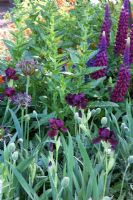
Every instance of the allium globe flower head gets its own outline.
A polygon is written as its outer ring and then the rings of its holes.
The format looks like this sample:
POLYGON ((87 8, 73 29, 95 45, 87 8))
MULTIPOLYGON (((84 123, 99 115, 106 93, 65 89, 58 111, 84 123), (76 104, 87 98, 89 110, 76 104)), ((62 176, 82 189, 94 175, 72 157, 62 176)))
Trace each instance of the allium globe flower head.
POLYGON ((31 96, 25 93, 18 93, 11 98, 12 99, 12 103, 18 106, 24 107, 28 107, 31 103, 31 96))
POLYGON ((101 78, 105 76, 106 76, 107 73, 108 59, 106 47, 107 47, 105 31, 103 31, 102 36, 102 37, 99 47, 99 51, 95 57, 91 59, 86 63, 87 65, 87 67, 99 67, 103 66, 106 68, 97 71, 91 74, 91 78, 96 80, 97 79, 101 78))
POLYGON ((32 76, 30 75, 34 74, 35 70, 37 67, 37 62, 36 61, 32 59, 33 60, 24 60, 19 62, 16 66, 21 69, 21 70, 25 76, 32 76))
POLYGON ((10 98, 14 95, 15 95, 16 92, 14 88, 10 87, 7 87, 4 92, 5 96, 9 97, 10 98))
POLYGON ((110 144, 113 150, 114 149, 115 149, 118 143, 117 138, 116 140, 114 132, 110 130, 106 127, 102 128, 99 128, 98 131, 98 137, 94 138, 93 140, 93 144, 96 144, 102 141, 104 141, 110 143, 110 144))
POLYGON ((18 80, 18 76, 16 74, 16 70, 12 68, 7 68, 5 71, 6 76, 8 79, 17 80, 18 80))
POLYGON ((66 101, 69 105, 73 107, 77 107, 79 109, 85 109, 87 107, 88 101, 88 100, 85 96, 85 94, 81 93, 75 94, 71 94, 71 93, 66 96, 66 101))
POLYGON ((120 67, 120 69, 118 75, 117 81, 111 95, 111 101, 116 102, 120 102, 124 101, 125 97, 125 96, 127 93, 130 82, 131 77, 130 72, 130 38, 128 38, 127 41, 127 43, 125 51, 123 64, 120 67))
POLYGON ((118 28, 116 38, 115 44, 115 48, 114 50, 116 54, 121 55, 119 54, 123 55, 124 53, 125 48, 126 44, 126 41, 128 33, 129 19, 129 5, 128 6, 129 1, 125 0, 127 1, 124 1, 124 3, 122 7, 119 19, 118 28))
POLYGON ((50 129, 48 132, 48 136, 50 137, 54 137, 57 136, 59 131, 63 132, 67 132, 69 130, 65 127, 64 122, 64 121, 60 119, 51 118, 49 121, 49 125, 50 129))
POLYGON ((101 34, 100 37, 100 42, 101 44, 102 36, 103 31, 105 31, 106 36, 107 46, 108 47, 110 43, 110 35, 111 25, 111 21, 110 10, 109 5, 107 2, 105 9, 105 14, 103 23, 102 28, 101 34))

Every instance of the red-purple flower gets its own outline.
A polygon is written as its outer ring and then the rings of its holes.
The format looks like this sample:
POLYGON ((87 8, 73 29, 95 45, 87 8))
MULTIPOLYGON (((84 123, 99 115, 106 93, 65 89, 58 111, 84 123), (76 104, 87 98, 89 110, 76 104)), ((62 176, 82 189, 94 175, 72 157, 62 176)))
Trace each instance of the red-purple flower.
POLYGON ((53 129, 48 131, 48 136, 52 138, 53 137, 57 136, 58 134, 58 130, 55 130, 53 129))
POLYGON ((49 121, 49 123, 51 130, 48 131, 48 136, 50 137, 54 137, 58 135, 58 131, 66 132, 69 130, 65 127, 64 122, 64 121, 60 119, 51 118, 49 121))
POLYGON ((93 140, 93 144, 96 144, 102 141, 104 141, 110 143, 111 146, 114 150, 115 148, 118 143, 117 138, 116 140, 114 132, 105 127, 103 128, 99 128, 98 131, 98 137, 94 138, 93 140))
POLYGON ((18 80, 18 76, 16 74, 16 70, 12 68, 9 68, 5 70, 6 77, 9 79, 18 80))
POLYGON ((6 94, 4 95, 11 98, 14 94, 15 96, 15 92, 16 92, 14 88, 10 87, 7 87, 5 90, 4 94, 6 94))
POLYGON ((87 65, 87 67, 99 67, 103 66, 106 68, 97 71, 91 74, 91 78, 94 79, 98 79, 103 77, 106 76, 108 63, 108 59, 106 47, 106 39, 105 30, 102 35, 102 37, 99 47, 99 51, 95 57, 91 59, 86 63, 87 65))
POLYGON ((108 3, 107 2, 105 9, 105 14, 103 23, 102 28, 100 39, 100 43, 101 43, 103 30, 104 31, 105 31, 106 36, 107 46, 109 46, 110 40, 110 36, 111 24, 111 20, 110 11, 108 3))
POLYGON ((120 102, 124 101, 125 97, 125 96, 127 93, 129 86, 131 77, 130 72, 130 38, 128 38, 126 47, 125 52, 123 64, 120 67, 120 69, 118 74, 118 78, 114 88, 111 95, 111 101, 116 102, 120 102))
POLYGON ((79 109, 85 109, 87 107, 88 101, 88 100, 85 96, 85 94, 81 93, 77 93, 79 94, 69 94, 66 96, 66 100, 68 104, 74 107, 77 107, 79 109))
POLYGON ((117 35, 116 34, 115 49, 115 53, 119 55, 120 54, 122 54, 123 56, 126 44, 126 41, 128 33, 129 19, 129 1, 127 0, 125 0, 121 10, 118 26, 117 35))

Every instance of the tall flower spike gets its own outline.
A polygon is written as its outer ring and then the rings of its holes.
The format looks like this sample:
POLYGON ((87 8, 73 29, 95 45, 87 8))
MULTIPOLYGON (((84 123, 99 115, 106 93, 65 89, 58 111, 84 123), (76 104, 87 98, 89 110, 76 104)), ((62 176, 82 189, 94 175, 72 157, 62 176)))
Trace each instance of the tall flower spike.
POLYGON ((110 40, 110 34, 111 24, 111 20, 110 11, 108 3, 107 2, 105 9, 105 14, 103 23, 102 28, 100 39, 100 43, 101 43, 102 35, 103 31, 105 31, 106 35, 107 46, 109 46, 110 40))
POLYGON ((129 67, 130 59, 130 50, 129 52, 130 46, 130 38, 128 38, 127 41, 127 43, 124 55, 124 59, 123 63, 120 68, 118 75, 118 78, 113 91, 112 92, 111 97, 111 101, 116 102, 123 102, 124 100, 124 98, 127 93, 130 82, 131 75, 130 74, 130 65, 129 67))
POLYGON ((130 62, 132 65, 133 61, 133 25, 132 23, 130 35, 130 41, 131 39, 130 44, 130 62))
POLYGON ((105 31, 103 31, 102 36, 101 42, 99 46, 99 51, 95 57, 91 59, 86 63, 88 67, 96 67, 103 66, 106 68, 97 71, 91 74, 91 78, 96 80, 97 79, 101 78, 105 76, 106 76, 108 63, 108 58, 106 48, 106 40, 105 31))
POLYGON ((126 44, 127 35, 128 33, 129 17, 130 16, 129 13, 129 2, 128 0, 124 0, 124 3, 121 10, 118 26, 117 35, 116 34, 115 48, 114 50, 116 54, 120 55, 121 53, 123 56, 125 48, 126 44))
POLYGON ((128 66, 130 65, 130 39, 128 36, 127 41, 127 42, 124 54, 124 63, 127 67, 128 66))

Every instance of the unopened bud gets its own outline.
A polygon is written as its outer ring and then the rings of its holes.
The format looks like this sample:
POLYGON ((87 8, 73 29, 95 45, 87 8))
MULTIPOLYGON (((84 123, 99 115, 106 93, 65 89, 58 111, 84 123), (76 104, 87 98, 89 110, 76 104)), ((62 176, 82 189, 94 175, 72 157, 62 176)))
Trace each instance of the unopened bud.
POLYGON ((68 177, 64 177, 61 183, 61 185, 63 188, 67 188, 69 186, 70 178, 68 177))
POLYGON ((23 143, 23 139, 21 138, 19 138, 18 141, 18 143, 22 144, 23 143))
POLYGON ((30 116, 31 115, 27 114, 25 116, 26 121, 30 121, 30 116))
POLYGON ((108 119, 107 121, 107 117, 102 117, 101 122, 101 123, 103 126, 107 125, 108 119))
POLYGON ((100 114, 101 110, 101 108, 97 108, 96 110, 96 114, 100 114))
POLYGON ((113 198, 106 196, 105 197, 104 196, 102 200, 111 200, 113 198))
POLYGON ((15 151, 12 155, 12 159, 15 161, 17 161, 19 153, 17 152, 19 151, 15 151))
POLYGON ((38 114, 37 113, 34 109, 33 114, 33 116, 36 118, 38 114))
POLYGON ((128 164, 133 164, 133 156, 129 156, 128 159, 128 164))
POLYGON ((121 129, 124 130, 124 129, 126 125, 127 124, 123 123, 121 125, 121 129))
POLYGON ((9 152, 11 153, 15 151, 16 147, 15 143, 9 143, 8 148, 9 152))
POLYGON ((92 110, 91 111, 91 116, 94 116, 96 112, 96 110, 94 109, 92 110))

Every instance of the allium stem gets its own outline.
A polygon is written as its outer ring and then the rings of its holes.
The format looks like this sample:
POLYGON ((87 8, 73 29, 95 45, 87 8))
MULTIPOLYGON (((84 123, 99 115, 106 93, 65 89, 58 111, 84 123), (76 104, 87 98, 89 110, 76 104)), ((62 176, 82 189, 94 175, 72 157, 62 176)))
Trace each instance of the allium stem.
POLYGON ((24 120, 24 109, 22 107, 21 112, 21 127, 24 139, 25 141, 26 137, 24 134, 24 130, 23 126, 24 120))
POLYGON ((30 80, 30 76, 28 75, 27 74, 27 78, 26 89, 26 93, 28 96, 29 90, 30 80))

